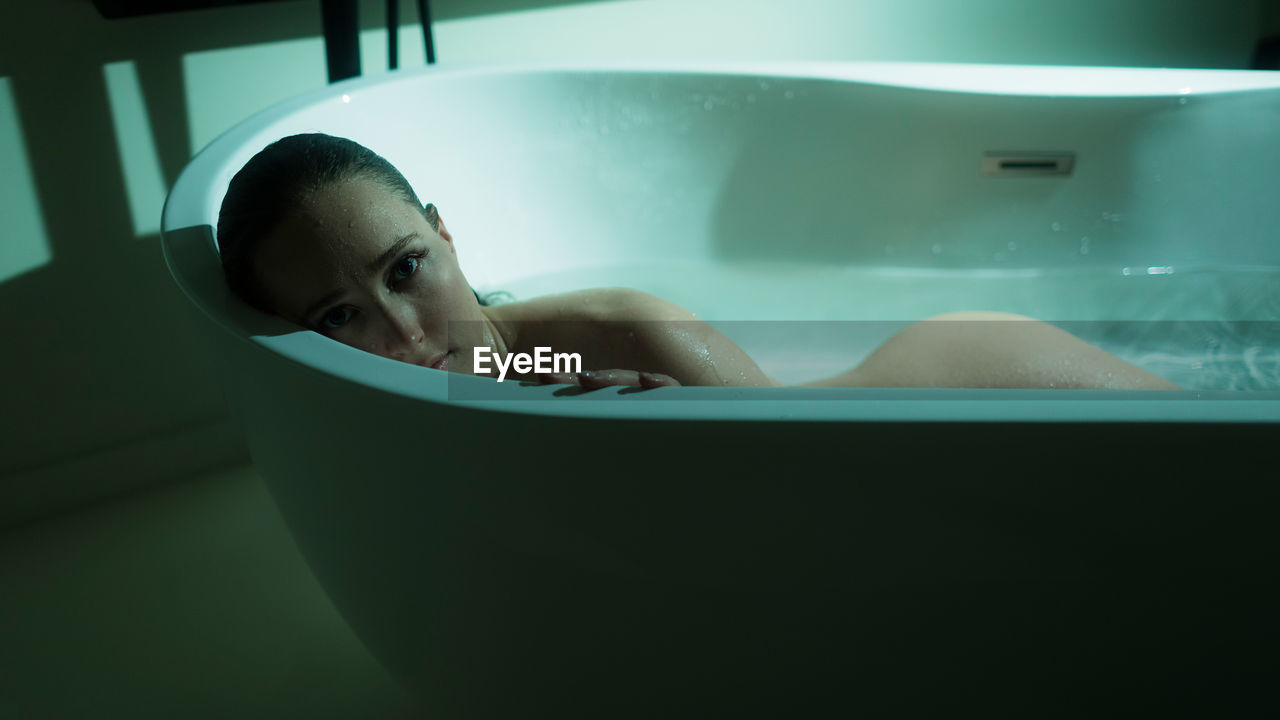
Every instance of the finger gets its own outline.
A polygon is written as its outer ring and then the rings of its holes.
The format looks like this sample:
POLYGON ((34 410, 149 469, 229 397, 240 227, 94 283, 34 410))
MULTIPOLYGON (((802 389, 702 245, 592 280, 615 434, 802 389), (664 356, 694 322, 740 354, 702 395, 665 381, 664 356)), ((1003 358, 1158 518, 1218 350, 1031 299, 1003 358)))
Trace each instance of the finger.
POLYGON ((564 385, 579 385, 578 379, 576 373, 536 373, 535 376, 540 384, 549 385, 563 384, 564 385))
POLYGON ((680 383, 670 376, 661 373, 641 372, 638 375, 640 386, 647 389, 668 386, 680 386, 680 383))
POLYGON ((596 389, 612 386, 640 386, 640 380, 636 371, 619 369, 608 369, 595 371, 585 371, 578 374, 579 383, 583 388, 596 389))

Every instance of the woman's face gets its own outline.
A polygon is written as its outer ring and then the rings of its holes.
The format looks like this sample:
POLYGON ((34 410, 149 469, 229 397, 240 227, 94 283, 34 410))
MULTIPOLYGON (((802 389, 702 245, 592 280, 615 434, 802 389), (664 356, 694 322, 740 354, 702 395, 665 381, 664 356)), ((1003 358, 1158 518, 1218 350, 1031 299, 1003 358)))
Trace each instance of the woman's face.
POLYGON ((472 346, 493 346, 483 313, 458 265, 454 242, 442 220, 435 231, 419 208, 376 181, 359 177, 330 184, 306 197, 297 212, 290 215, 263 240, 254 258, 254 269, 273 308, 280 316, 344 343, 394 360, 470 373, 472 346))

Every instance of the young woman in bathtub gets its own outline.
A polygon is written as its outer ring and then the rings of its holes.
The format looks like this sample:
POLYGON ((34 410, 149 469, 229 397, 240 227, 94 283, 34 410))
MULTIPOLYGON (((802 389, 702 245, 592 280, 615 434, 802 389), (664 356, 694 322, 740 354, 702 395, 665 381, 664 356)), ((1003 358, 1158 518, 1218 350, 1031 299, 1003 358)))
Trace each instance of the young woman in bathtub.
MULTIPOLYGON (((735 344, 684 308, 643 292, 619 288, 585 290, 496 306, 483 305, 459 270, 456 241, 432 204, 423 205, 402 175, 383 158, 353 141, 321 134, 304 134, 280 139, 256 155, 232 180, 220 211, 217 233, 224 270, 232 291, 251 305, 358 348, 393 359, 454 372, 473 373, 473 348, 484 347, 495 357, 534 352, 535 347, 582 355, 582 373, 527 375, 509 372, 508 379, 597 388, 618 384, 648 388, 676 385, 778 386, 735 344)), ((1179 389, 1174 385, 1046 323, 1008 313, 956 312, 913 324, 890 338, 858 366, 805 387, 965 387, 1179 389), (937 320, 1021 320, 1017 322, 941 322, 937 320)))

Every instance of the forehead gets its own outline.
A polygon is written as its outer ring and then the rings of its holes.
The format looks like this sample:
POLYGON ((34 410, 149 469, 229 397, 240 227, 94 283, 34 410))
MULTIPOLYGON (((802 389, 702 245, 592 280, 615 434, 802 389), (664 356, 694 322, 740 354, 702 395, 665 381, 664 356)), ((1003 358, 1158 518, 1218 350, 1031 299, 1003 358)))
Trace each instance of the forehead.
POLYGON ((428 233, 430 229, 416 206, 381 184, 364 177, 329 184, 311 193, 266 236, 255 254, 254 265, 261 283, 276 307, 288 314, 300 314, 309 303, 329 292, 361 282, 368 273, 366 266, 395 241, 413 232, 428 233))

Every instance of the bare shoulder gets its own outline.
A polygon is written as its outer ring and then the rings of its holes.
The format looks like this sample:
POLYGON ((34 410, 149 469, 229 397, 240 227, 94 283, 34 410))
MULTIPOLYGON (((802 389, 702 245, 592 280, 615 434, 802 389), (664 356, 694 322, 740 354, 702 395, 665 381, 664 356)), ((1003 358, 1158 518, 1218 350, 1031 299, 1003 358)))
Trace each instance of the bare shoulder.
POLYGON ((529 352, 531 348, 542 346, 579 353, 597 368, 629 368, 634 367, 671 374, 670 356, 684 352, 674 345, 702 341, 706 331, 694 315, 675 304, 641 291, 627 288, 599 288, 552 295, 484 309, 511 351, 529 352))
POLYGON ((513 350, 528 352, 526 348, 544 346, 559 352, 575 352, 581 355, 583 366, 590 369, 623 369, 662 373, 685 385, 710 386, 776 386, 742 350, 707 323, 683 307, 646 292, 627 288, 602 288, 561 294, 495 308, 489 313, 513 350))
POLYGON ((598 319, 604 321, 681 321, 698 319, 695 314, 674 303, 649 293, 631 288, 609 288, 593 291, 599 293, 598 319))
POLYGON ((678 305, 646 292, 629 288, 614 287, 582 290, 546 296, 495 307, 490 310, 490 317, 496 322, 604 322, 694 320, 696 316, 678 305))

